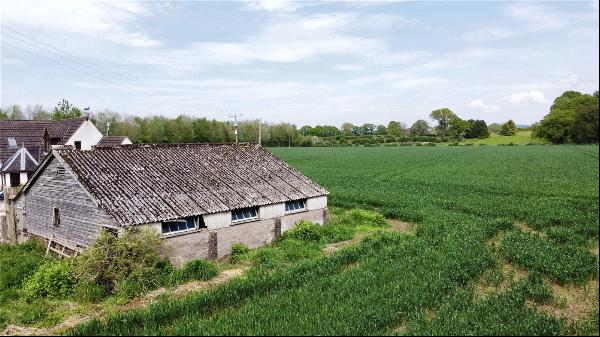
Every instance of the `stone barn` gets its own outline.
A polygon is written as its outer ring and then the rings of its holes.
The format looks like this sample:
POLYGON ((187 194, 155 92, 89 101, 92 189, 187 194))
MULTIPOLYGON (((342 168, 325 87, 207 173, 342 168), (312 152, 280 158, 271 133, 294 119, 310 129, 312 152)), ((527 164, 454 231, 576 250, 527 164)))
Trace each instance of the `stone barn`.
POLYGON ((258 247, 271 241, 303 219, 322 224, 328 220, 327 191, 258 145, 249 144, 233 145, 179 144, 175 145, 132 145, 97 147, 88 152, 66 147, 55 149, 44 160, 13 202, 19 239, 25 240, 31 237, 40 237, 60 244, 66 251, 79 252, 94 241, 103 228, 118 234, 127 227, 148 228, 160 233, 175 265, 196 258, 218 259, 229 254, 233 243, 243 243, 251 247, 258 247))

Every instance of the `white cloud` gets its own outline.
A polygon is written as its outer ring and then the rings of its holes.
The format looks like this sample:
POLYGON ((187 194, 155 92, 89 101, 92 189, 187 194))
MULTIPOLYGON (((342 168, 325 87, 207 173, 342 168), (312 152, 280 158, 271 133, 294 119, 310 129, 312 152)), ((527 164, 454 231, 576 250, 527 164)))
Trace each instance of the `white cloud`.
POLYGON ((290 63, 311 61, 320 56, 339 56, 361 58, 367 62, 382 64, 394 64, 405 63, 417 58, 423 52, 400 52, 391 50, 386 41, 380 38, 369 38, 349 33, 359 25, 368 25, 379 17, 354 13, 328 13, 304 16, 293 14, 288 14, 278 17, 271 21, 256 35, 239 41, 231 42, 195 42, 183 48, 163 49, 149 56, 137 57, 132 61, 160 66, 173 71, 181 72, 199 70, 212 65, 241 65, 256 62, 290 63))
POLYGON ((511 37, 515 35, 515 32, 510 29, 499 27, 484 27, 472 31, 468 33, 464 36, 464 39, 470 42, 478 43, 493 40, 497 40, 511 37))
POLYGON ((469 103, 469 107, 477 109, 487 113, 495 112, 499 110, 499 106, 491 104, 487 104, 482 100, 480 98, 469 103))
POLYGON ((404 73, 390 72, 388 73, 384 73, 372 76, 367 76, 354 79, 348 82, 352 85, 357 86, 376 86, 380 85, 385 87, 389 87, 397 89, 413 89, 421 87, 431 87, 450 84, 451 80, 445 78, 434 76, 422 76, 412 73, 404 73))
POLYGON ((278 11, 289 12, 297 11, 296 10, 303 5, 297 1, 291 0, 252 0, 250 1, 246 1, 246 8, 250 10, 278 11))
POLYGON ((31 3, 27 1, 3 1, 2 6, 2 17, 3 25, 16 30, 22 30, 38 32, 44 34, 65 34, 84 37, 90 40, 104 40, 131 47, 156 47, 162 45, 161 41, 151 37, 145 33, 134 28, 135 23, 139 18, 153 16, 155 8, 148 3, 107 1, 102 2, 57 0, 31 3))
POLYGON ((538 90, 531 90, 531 91, 515 93, 508 96, 507 99, 513 104, 518 105, 526 103, 535 103, 542 104, 549 103, 544 94, 544 93, 538 90))
POLYGON ((565 27, 568 23, 568 15, 559 13, 550 7, 544 5, 531 3, 514 3, 505 7, 504 11, 506 15, 526 22, 528 31, 552 30, 565 27))

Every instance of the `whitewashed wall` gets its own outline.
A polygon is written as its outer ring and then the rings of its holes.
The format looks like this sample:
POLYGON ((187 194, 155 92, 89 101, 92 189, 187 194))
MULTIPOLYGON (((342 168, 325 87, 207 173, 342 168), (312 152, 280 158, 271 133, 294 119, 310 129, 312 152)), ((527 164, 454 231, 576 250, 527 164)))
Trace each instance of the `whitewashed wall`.
POLYGON ((91 150, 92 146, 96 145, 99 143, 103 136, 100 132, 91 121, 88 120, 83 123, 65 144, 66 145, 70 145, 74 147, 75 141, 81 141, 81 150, 91 150))
POLYGON ((221 212, 219 213, 207 214, 203 215, 204 222, 208 229, 212 230, 227 227, 231 225, 231 212, 221 212))
POLYGON ((307 201, 307 209, 310 210, 315 210, 325 208, 327 207, 327 196, 318 196, 320 197, 309 198, 307 201))
POLYGON ((260 207, 260 209, 259 214, 261 219, 272 219, 274 218, 283 216, 285 213, 285 203, 276 203, 278 204, 265 205, 260 207))
POLYGON ((28 179, 27 172, 20 172, 20 185, 24 185, 27 181, 28 179))

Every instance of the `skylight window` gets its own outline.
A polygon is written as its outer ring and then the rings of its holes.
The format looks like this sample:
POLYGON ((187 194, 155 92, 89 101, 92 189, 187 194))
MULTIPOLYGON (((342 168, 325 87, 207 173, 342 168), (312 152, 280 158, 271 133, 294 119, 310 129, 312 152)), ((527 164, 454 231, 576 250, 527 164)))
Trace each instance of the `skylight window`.
POLYGON ((9 137, 7 138, 9 147, 16 147, 18 146, 15 138, 13 137, 9 137))

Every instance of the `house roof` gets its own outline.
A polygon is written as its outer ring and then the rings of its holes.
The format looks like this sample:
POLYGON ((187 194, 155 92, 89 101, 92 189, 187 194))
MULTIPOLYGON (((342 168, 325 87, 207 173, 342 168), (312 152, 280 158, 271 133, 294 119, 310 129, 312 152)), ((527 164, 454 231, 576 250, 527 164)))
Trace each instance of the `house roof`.
POLYGON ((95 198, 99 205, 124 226, 155 222, 217 212, 326 195, 327 191, 263 148, 257 145, 233 145, 180 144, 176 145, 130 145, 111 147, 98 147, 91 151, 78 151, 71 148, 61 148, 54 150, 54 154, 69 167, 83 187, 95 198))
POLYGON ((0 162, 3 163, 21 147, 25 146, 32 155, 39 161, 44 153, 44 140, 45 132, 48 132, 49 139, 58 139, 58 145, 64 145, 88 117, 81 117, 79 118, 69 119, 58 121, 36 120, 0 120, 0 162), (11 139, 15 140, 17 146, 11 146, 11 139))
POLYGON ((25 172, 34 172, 38 165, 38 162, 24 146, 16 151, 13 155, 6 160, 1 168, 2 172, 14 173, 25 172))
POLYGON ((104 136, 97 145, 98 146, 113 146, 122 145, 125 140, 129 138, 125 136, 104 136))

